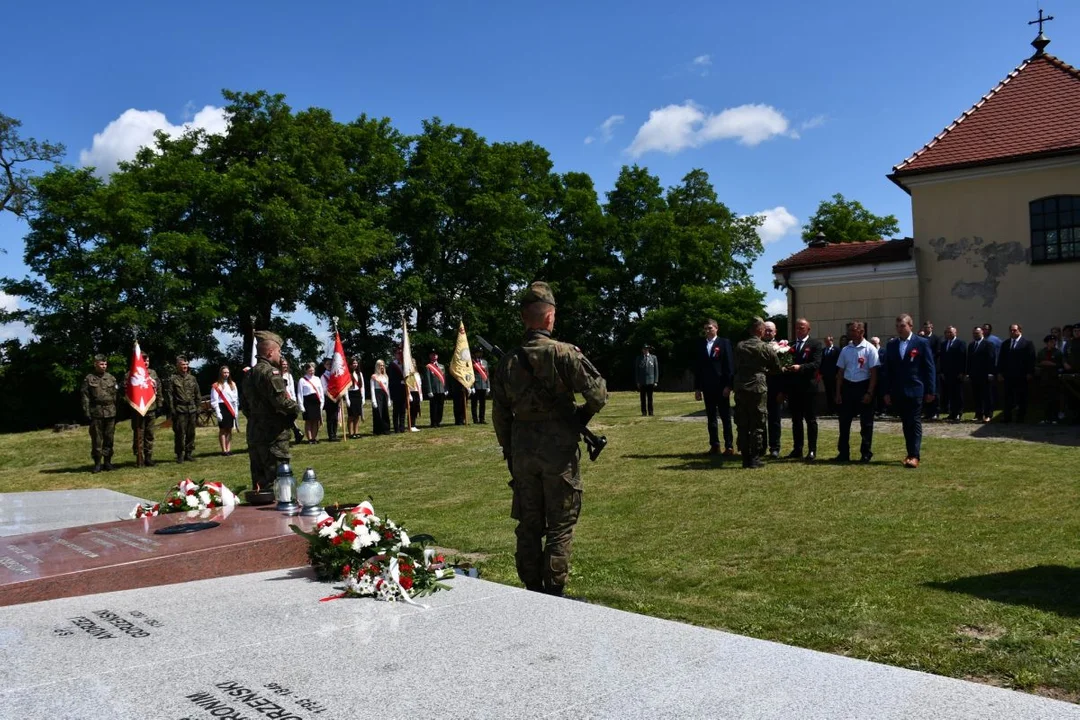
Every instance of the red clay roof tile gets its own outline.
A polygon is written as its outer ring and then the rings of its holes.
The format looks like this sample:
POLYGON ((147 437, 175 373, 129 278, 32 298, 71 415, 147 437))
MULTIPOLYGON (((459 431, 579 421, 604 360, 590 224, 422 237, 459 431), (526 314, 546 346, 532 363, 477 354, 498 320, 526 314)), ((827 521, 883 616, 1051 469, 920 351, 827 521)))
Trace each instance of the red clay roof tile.
POLYGON ((808 247, 772 266, 774 274, 792 270, 825 267, 868 264, 908 260, 913 243, 911 237, 894 240, 880 240, 842 243, 831 243, 823 247, 808 247))
POLYGON ((894 168, 894 179, 910 175, 978 165, 1002 163, 1031 157, 1048 156, 1080 152, 1080 71, 1055 57, 1046 54, 1030 58, 1019 66, 977 103, 958 118, 929 143, 894 168))

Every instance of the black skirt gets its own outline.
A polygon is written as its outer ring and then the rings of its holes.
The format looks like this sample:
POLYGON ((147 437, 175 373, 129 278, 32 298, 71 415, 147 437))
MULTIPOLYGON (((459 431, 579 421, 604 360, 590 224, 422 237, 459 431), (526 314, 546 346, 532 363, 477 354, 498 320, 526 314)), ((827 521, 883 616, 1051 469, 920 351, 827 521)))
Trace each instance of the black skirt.
POLYGON ((348 416, 350 418, 358 418, 362 416, 363 404, 362 395, 360 391, 349 391, 348 396, 349 401, 348 416))
POLYGON ((226 410, 222 412, 222 418, 218 423, 218 428, 222 430, 230 430, 236 428, 236 419, 226 410))
POLYGON ((316 394, 309 394, 304 397, 304 420, 310 422, 317 422, 321 420, 321 410, 319 398, 316 394))

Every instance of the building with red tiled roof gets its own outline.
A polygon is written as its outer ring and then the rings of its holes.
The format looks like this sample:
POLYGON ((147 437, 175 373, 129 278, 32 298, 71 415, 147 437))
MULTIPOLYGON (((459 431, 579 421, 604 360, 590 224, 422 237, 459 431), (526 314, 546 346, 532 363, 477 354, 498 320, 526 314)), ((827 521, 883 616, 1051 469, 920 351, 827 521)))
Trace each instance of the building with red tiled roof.
POLYGON ((1040 337, 1053 325, 1062 325, 1080 312, 1080 244, 1080 70, 1045 52, 1049 41, 1041 32, 1033 43, 1036 51, 935 137, 893 168, 889 178, 911 195, 913 238, 900 241, 853 243, 854 247, 809 247, 774 266, 777 282, 789 289, 789 313, 826 321, 819 333, 839 334, 844 326, 838 315, 888 323, 878 334, 891 334, 891 314, 910 313, 919 321, 931 320, 939 330, 955 324, 965 338, 973 325, 988 322, 1002 330, 1015 321, 1029 328, 1030 335, 1040 337))

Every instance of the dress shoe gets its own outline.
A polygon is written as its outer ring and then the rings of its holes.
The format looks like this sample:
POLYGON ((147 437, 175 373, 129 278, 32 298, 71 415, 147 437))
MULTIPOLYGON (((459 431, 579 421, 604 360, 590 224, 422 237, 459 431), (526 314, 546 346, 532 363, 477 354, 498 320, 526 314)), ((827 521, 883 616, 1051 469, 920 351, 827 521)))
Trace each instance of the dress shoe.
POLYGON ((919 468, 919 458, 910 457, 905 460, 903 464, 905 468, 914 469, 919 468))
POLYGON ((727 457, 731 457, 735 455, 735 451, 731 448, 726 448, 723 454, 723 455, 727 457))
POLYGON ((769 458, 773 460, 777 460, 780 459, 780 455, 779 450, 771 450, 769 453, 769 458))
POLYGON ((866 455, 862 455, 860 459, 860 463, 864 464, 868 464, 870 463, 872 458, 872 454, 864 454, 866 455))
POLYGON ((812 451, 806 455, 806 456, 805 460, 808 462, 812 462, 816 461, 816 452, 812 451))
POLYGON ((847 463, 851 462, 850 458, 849 456, 837 455, 829 461, 835 463, 847 463))
POLYGON ((792 450, 789 454, 785 455, 786 459, 802 459, 802 450, 792 450))
POLYGON ((713 455, 720 454, 720 448, 718 445, 714 445, 709 448, 708 454, 713 455))

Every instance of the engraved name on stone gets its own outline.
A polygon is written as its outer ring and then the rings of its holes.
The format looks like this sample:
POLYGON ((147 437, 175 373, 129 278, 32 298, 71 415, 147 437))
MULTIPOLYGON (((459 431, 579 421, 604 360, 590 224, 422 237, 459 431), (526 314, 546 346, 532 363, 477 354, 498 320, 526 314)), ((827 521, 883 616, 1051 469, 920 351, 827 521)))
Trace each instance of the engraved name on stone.
POLYGON ((151 538, 142 536, 120 529, 105 530, 101 529, 94 529, 89 532, 101 537, 103 537, 134 548, 142 552, 148 553, 161 546, 161 543, 151 538))
POLYGON ((77 544, 62 538, 55 538, 55 542, 59 545, 63 546, 89 558, 97 558, 99 555, 77 544))
MULTIPOLYGON (((294 691, 274 683, 265 684, 262 689, 253 689, 235 681, 226 681, 215 684, 212 689, 189 694, 184 697, 205 713, 199 713, 199 717, 230 718, 237 720, 254 720, 259 717, 269 720, 308 720, 319 715, 327 710, 326 706, 312 699, 297 697, 294 691)), ((182 720, 194 720, 193 715, 182 720)))
POLYGON ((42 560, 16 545, 7 545, 7 549, 16 555, 20 555, 20 560, 36 564, 41 564, 42 560))
POLYGON ((18 561, 8 556, 0 556, 0 566, 6 568, 12 572, 24 575, 29 575, 34 573, 30 569, 18 561))
POLYGON ((152 628, 161 628, 165 624, 140 611, 128 611, 128 616, 135 619, 134 621, 124 618, 121 613, 105 609, 92 612, 88 615, 69 618, 70 626, 66 625, 54 628, 53 633, 60 637, 80 636, 74 629, 82 630, 85 637, 104 640, 125 637, 138 639, 152 636, 150 631, 139 624, 152 628))

